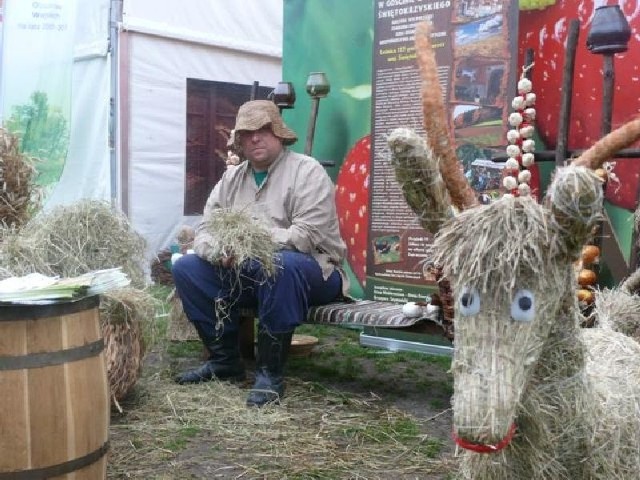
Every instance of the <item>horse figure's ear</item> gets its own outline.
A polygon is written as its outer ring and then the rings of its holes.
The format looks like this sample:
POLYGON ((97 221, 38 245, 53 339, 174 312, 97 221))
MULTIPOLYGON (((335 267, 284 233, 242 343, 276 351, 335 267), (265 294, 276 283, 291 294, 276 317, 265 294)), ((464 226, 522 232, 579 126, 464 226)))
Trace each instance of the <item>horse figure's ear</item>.
POLYGON ((632 144, 640 138, 640 117, 637 117, 605 136, 586 151, 569 166, 557 170, 547 193, 547 205, 550 209, 553 224, 558 230, 558 240, 559 254, 577 258, 582 247, 590 237, 597 222, 601 217, 603 198, 602 180, 592 172, 615 156, 618 151, 632 144))
POLYGON ((396 178, 402 190, 407 203, 418 216, 422 227, 427 231, 434 234, 438 232, 444 221, 453 215, 452 205, 444 182, 439 169, 439 161, 427 143, 425 139, 412 130, 405 128, 399 128, 392 131, 387 140, 391 154, 391 162, 394 168, 396 178))
POLYGON ((550 226, 556 230, 558 242, 558 251, 553 253, 572 259, 577 259, 583 246, 593 234, 595 226, 602 216, 603 196, 602 180, 590 169, 583 167, 568 166, 557 170, 547 193, 546 202, 551 214, 552 221, 550 226))
POLYGON ((415 36, 416 59, 422 80, 421 85, 421 97, 424 128, 426 132, 428 145, 439 160, 439 169, 453 204, 459 211, 474 206, 479 203, 474 192, 462 171, 461 165, 456 155, 455 146, 452 133, 449 129, 450 119, 444 101, 444 95, 439 79, 435 52, 431 40, 432 25, 427 22, 422 22, 417 25, 415 36))

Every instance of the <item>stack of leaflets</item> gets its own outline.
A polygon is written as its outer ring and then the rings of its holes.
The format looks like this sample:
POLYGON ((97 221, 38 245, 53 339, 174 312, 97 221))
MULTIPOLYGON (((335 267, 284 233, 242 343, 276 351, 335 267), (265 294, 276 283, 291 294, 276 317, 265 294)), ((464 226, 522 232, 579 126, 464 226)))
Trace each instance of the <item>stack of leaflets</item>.
POLYGON ((49 277, 38 273, 34 273, 19 277, 11 277, 0 281, 0 302, 23 303, 37 301, 72 299, 100 294, 115 288, 120 288, 130 285, 130 280, 120 267, 93 271, 79 276, 67 278, 49 277))

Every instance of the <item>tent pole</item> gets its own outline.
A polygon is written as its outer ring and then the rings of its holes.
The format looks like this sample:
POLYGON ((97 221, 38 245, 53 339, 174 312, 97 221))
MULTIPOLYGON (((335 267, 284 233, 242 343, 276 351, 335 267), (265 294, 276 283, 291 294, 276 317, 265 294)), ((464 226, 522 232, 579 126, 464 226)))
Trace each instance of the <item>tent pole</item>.
POLYGON ((112 207, 118 206, 118 165, 117 146, 118 116, 118 64, 119 54, 118 41, 119 25, 122 19, 122 0, 111 0, 110 5, 109 37, 108 41, 109 45, 110 61, 110 102, 108 142, 110 155, 110 196, 112 207))

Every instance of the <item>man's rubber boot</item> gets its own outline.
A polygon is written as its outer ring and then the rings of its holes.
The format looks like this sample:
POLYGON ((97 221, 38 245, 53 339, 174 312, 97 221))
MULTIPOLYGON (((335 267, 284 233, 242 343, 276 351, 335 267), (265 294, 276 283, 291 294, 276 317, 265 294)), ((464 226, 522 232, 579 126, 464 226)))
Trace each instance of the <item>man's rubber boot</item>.
POLYGON ((206 338, 201 334, 201 338, 210 355, 209 359, 202 365, 195 369, 187 371, 176 377, 175 381, 180 384, 192 384, 215 380, 238 382, 245 380, 246 376, 245 370, 240 353, 238 342, 238 332, 228 332, 216 338, 206 338))
POLYGON ((272 334, 260 326, 258 331, 257 340, 256 372, 255 381, 245 404, 250 407, 261 407, 269 403, 279 403, 284 393, 284 367, 294 331, 289 332, 272 334))

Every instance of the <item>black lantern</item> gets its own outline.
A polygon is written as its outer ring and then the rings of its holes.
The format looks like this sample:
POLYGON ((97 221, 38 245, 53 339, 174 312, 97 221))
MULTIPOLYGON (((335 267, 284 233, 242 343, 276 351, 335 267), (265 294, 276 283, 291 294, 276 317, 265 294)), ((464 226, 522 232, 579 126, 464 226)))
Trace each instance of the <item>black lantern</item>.
POLYGON ((294 87, 291 82, 279 82, 274 89, 271 96, 272 100, 279 108, 282 112, 282 109, 289 109, 293 108, 296 100, 296 96, 294 87))
POLYGON ((587 47, 592 53, 601 54, 613 54, 623 52, 627 50, 627 45, 631 36, 631 30, 624 14, 618 5, 609 5, 596 8, 589 33, 586 41, 587 47))
POLYGON ((306 85, 306 90, 309 95, 313 98, 320 98, 325 97, 329 93, 330 89, 330 85, 327 78, 326 74, 323 72, 312 72, 309 73, 306 85))
POLYGON ((324 72, 311 72, 308 76, 306 84, 306 90, 312 100, 312 105, 304 154, 311 155, 315 131, 316 121, 318 113, 320 99, 326 97, 330 90, 330 85, 326 75, 324 72))

